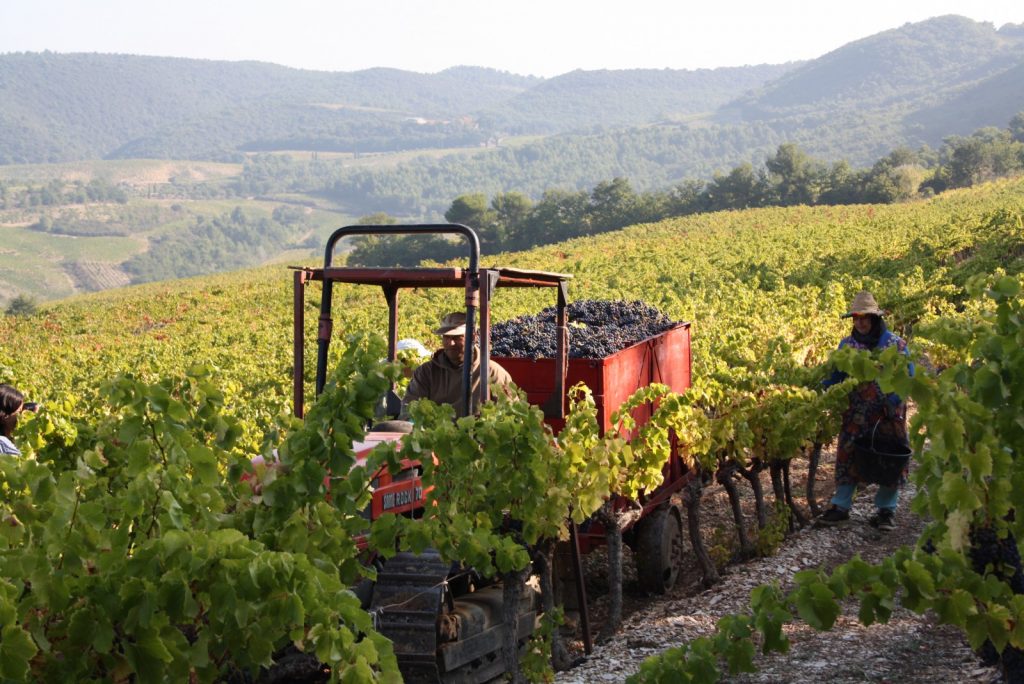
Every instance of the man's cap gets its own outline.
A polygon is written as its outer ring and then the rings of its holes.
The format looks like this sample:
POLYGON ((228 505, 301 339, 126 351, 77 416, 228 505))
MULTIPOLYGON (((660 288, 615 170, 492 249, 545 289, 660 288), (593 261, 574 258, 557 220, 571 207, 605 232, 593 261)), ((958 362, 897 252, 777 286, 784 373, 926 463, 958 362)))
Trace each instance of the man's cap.
POLYGON ((446 314, 440 321, 440 326, 433 331, 437 334, 444 336, 461 335, 465 335, 466 329, 465 325, 466 321, 466 313, 459 311, 446 314))

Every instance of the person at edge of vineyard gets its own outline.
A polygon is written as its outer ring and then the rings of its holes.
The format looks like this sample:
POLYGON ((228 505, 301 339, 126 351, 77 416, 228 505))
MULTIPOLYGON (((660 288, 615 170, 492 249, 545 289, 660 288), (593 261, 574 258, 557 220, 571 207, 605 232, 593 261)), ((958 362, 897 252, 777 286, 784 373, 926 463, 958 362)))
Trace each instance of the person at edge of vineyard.
MULTIPOLYGON (((403 415, 407 415, 409 403, 424 397, 438 404, 449 404, 454 407, 457 415, 462 415, 464 406, 463 387, 463 364, 465 353, 466 316, 464 312, 453 312, 445 315, 434 332, 442 338, 442 348, 433 353, 430 359, 415 369, 403 400, 403 415)), ((493 391, 512 382, 509 373, 497 363, 488 358, 489 388, 493 391)), ((479 348, 474 342, 471 372, 471 393, 479 392, 480 371, 479 348)))
POLYGON ((10 385, 0 383, 0 454, 20 456, 21 452, 12 440, 13 431, 17 424, 19 415, 27 408, 22 393, 10 385))
MULTIPOLYGON (((855 440, 872 430, 879 440, 906 444, 907 438, 906 405, 900 396, 894 393, 884 394, 877 383, 873 381, 860 384, 849 394, 849 408, 844 412, 837 447, 834 478, 836 488, 829 509, 817 520, 820 525, 833 526, 849 521, 853 497, 859 481, 852 465, 855 440)), ((879 308, 872 294, 862 290, 854 298, 844 318, 853 318, 852 333, 840 342, 839 348, 848 347, 864 350, 879 350, 895 345, 902 354, 909 354, 906 342, 887 328, 884 318, 885 312, 879 308)), ((869 519, 869 523, 880 530, 887 531, 894 529, 894 520, 898 502, 899 490, 906 481, 905 470, 896 486, 879 486, 875 496, 876 513, 869 519)), ((842 382, 847 374, 836 369, 822 384, 826 387, 842 382)), ((913 375, 914 369, 912 362, 908 369, 913 375)))

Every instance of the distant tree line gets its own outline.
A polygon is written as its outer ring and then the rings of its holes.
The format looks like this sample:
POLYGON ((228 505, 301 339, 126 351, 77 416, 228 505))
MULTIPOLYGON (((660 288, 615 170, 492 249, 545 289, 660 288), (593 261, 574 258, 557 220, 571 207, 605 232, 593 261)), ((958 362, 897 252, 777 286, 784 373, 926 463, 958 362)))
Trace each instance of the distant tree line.
POLYGON ((286 207, 280 208, 269 218, 265 216, 256 218, 247 215, 239 206, 232 211, 211 219, 200 215, 187 229, 173 232, 152 240, 149 249, 128 259, 123 265, 124 270, 131 275, 134 283, 179 278, 241 268, 259 264, 279 254, 284 249, 294 244, 306 229, 296 213, 286 207))
MULTIPOLYGON (((759 169, 746 162, 725 173, 715 173, 710 181, 684 181, 665 190, 637 193, 626 178, 619 177, 599 183, 589 192, 556 189, 545 191, 537 203, 521 192, 500 192, 489 198, 481 192, 457 196, 445 213, 446 220, 475 228, 487 253, 515 250, 615 230, 630 225, 703 212, 773 206, 893 203, 1024 172, 1024 111, 1012 119, 1007 129, 983 128, 969 136, 948 137, 941 150, 897 148, 867 169, 855 170, 845 160, 829 164, 812 158, 794 143, 783 143, 759 169)), ((446 260, 462 254, 461 248, 436 237, 399 237, 384 239, 372 236, 357 238, 347 260, 353 265, 416 265, 423 259, 446 260)), ((394 223, 387 214, 378 213, 366 218, 365 223, 394 223)))
POLYGON ((243 167, 241 175, 228 186, 239 196, 257 196, 280 192, 299 193, 331 187, 348 173, 341 160, 328 158, 324 159, 315 158, 307 161, 296 160, 290 155, 257 154, 247 158, 243 167))
POLYGON ((80 180, 68 182, 56 178, 44 184, 36 185, 17 183, 0 179, 0 210, 11 209, 21 209, 62 205, 107 202, 124 203, 128 201, 128 193, 123 186, 115 185, 104 179, 96 178, 86 183, 80 180))
POLYGON ((140 204, 135 203, 112 207, 106 206, 95 212, 54 210, 46 213, 41 212, 38 221, 28 227, 33 230, 55 234, 81 237, 124 236, 142 233, 172 221, 184 219, 187 215, 180 204, 175 204, 169 207, 155 203, 140 204))

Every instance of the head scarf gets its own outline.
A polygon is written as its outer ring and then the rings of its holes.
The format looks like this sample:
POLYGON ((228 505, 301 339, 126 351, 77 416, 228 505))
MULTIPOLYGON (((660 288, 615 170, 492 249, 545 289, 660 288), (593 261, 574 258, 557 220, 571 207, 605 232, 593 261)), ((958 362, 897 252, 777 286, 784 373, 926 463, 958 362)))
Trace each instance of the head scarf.
POLYGON ((856 342, 865 346, 869 349, 874 349, 878 344, 882 336, 887 329, 885 322, 880 316, 872 314, 871 319, 872 325, 870 331, 865 334, 861 334, 854 326, 852 336, 856 342))

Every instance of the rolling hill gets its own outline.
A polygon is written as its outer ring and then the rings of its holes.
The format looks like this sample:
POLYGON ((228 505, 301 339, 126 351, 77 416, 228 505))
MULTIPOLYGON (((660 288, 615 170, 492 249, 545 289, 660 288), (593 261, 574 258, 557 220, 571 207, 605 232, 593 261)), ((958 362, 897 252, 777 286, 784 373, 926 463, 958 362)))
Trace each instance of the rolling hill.
POLYGON ((437 220, 459 194, 520 192, 537 201, 548 190, 582 191, 619 176, 641 191, 664 189, 690 179, 705 179, 744 163, 760 164, 782 144, 791 142, 819 160, 867 167, 900 146, 938 148, 948 136, 967 135, 984 126, 1004 127, 1024 106, 1024 25, 995 26, 946 15, 870 36, 805 63, 698 70, 579 70, 544 80, 464 65, 430 75, 384 68, 346 73, 304 71, 271 64, 92 54, 0 54, 0 255, 0 303, 22 293, 47 300, 120 283, 258 264, 318 243, 329 228, 377 211, 411 220, 437 220), (116 203, 90 197, 96 184, 126 196, 116 203))
MULTIPOLYGON (((288 150, 371 152, 482 145, 512 134, 568 134, 669 124, 685 129, 710 127, 719 136, 729 136, 729 128, 767 127, 789 140, 818 140, 814 152, 859 163, 886 147, 939 143, 943 137, 989 125, 1002 125, 1024 105, 1020 73, 1024 60, 1024 30, 1019 24, 997 27, 956 16, 942 16, 866 37, 805 63, 695 70, 617 70, 575 71, 545 80, 475 67, 456 67, 432 75, 382 68, 353 72, 314 72, 255 62, 233 62, 96 54, 0 54, 0 164, 134 157, 233 160, 253 151, 288 150)), ((747 144, 721 160, 729 164, 750 159, 752 147, 747 144)), ((696 157, 700 150, 690 143, 685 153, 696 157)), ((630 146, 627 135, 610 144, 630 146)))

